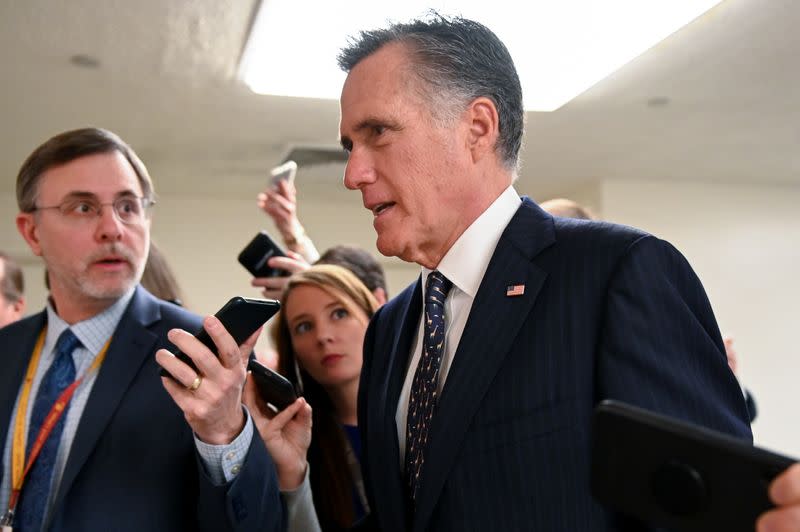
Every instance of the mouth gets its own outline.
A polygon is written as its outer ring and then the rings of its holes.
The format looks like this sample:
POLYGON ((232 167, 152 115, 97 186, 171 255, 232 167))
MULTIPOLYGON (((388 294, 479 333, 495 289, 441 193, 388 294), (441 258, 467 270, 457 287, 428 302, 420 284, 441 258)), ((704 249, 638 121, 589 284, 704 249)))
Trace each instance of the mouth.
POLYGON ((321 362, 323 366, 329 366, 335 364, 345 356, 338 354, 331 354, 323 357, 321 362))
POLYGON ((395 205, 395 202, 383 202, 385 203, 380 203, 370 208, 370 209, 375 217, 379 216, 395 205))
POLYGON ((97 260, 93 261, 92 264, 103 269, 114 270, 120 269, 129 266, 129 261, 125 257, 114 255, 102 257, 97 260))

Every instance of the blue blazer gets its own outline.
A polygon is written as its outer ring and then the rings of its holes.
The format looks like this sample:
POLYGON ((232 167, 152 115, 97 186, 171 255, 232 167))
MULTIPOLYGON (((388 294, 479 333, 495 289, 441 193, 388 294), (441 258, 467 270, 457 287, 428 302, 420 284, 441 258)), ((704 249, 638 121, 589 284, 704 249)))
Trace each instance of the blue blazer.
POLYGON ((593 500, 589 486, 591 414, 595 405, 604 398, 613 398, 711 427, 748 440, 752 438, 742 393, 727 363, 719 331, 703 287, 684 258, 669 244, 633 228, 599 222, 554 218, 526 198, 500 239, 478 291, 440 399, 430 432, 415 514, 410 522, 396 431, 395 414, 422 308, 422 293, 419 279, 376 313, 367 331, 359 396, 359 425, 364 443, 362 465, 372 515, 370 525, 385 531, 598 531, 645 528, 611 512, 593 500), (506 297, 507 286, 525 284, 524 296, 506 297))
MULTIPOLYGON (((108 531, 281 530, 283 514, 273 465, 261 439, 254 436, 245 464, 236 478, 228 485, 214 486, 196 453, 192 432, 183 415, 163 387, 154 355, 158 348, 174 348, 165 337, 169 329, 179 327, 192 332, 201 329, 201 319, 177 306, 157 299, 142 288, 138 287, 116 330, 80 421, 53 508, 51 529, 57 531, 108 531)), ((0 442, 6 442, 15 401, 37 337, 45 324, 46 316, 44 312, 0 329, 3 370, 0 374, 0 442)), ((10 474, 0 464, 0 475, 10 474)))

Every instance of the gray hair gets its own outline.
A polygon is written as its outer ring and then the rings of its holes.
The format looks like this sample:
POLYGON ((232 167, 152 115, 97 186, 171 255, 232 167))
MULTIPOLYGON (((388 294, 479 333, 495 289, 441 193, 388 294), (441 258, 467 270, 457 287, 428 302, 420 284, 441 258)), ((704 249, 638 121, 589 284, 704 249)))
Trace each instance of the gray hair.
POLYGON ((520 81, 512 59, 506 47, 492 31, 480 23, 459 17, 446 17, 432 11, 429 17, 370 31, 364 31, 341 50, 337 58, 340 68, 348 73, 361 61, 388 43, 398 42, 408 47, 414 67, 410 71, 423 82, 422 87, 433 111, 442 110, 452 118, 470 102, 479 97, 488 97, 495 103, 499 117, 499 136, 495 148, 505 166, 513 171, 517 168, 524 128, 524 111, 520 81))

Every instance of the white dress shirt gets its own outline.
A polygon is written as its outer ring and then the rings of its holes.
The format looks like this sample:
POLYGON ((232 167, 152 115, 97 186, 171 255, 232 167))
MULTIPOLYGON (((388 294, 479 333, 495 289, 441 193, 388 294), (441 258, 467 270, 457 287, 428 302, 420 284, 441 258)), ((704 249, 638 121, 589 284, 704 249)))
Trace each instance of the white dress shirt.
MULTIPOLYGON (((446 253, 436 269, 453 283, 444 306, 445 332, 444 353, 442 357, 437 392, 441 394, 474 301, 484 275, 502 234, 521 204, 521 200, 513 186, 509 186, 464 232, 446 253)), ((400 454, 400 466, 404 468, 407 413, 412 383, 422 352, 424 297, 423 293, 423 305, 413 350, 396 411, 396 422, 400 454)), ((423 266, 421 275, 423 291, 430 270, 423 266)))

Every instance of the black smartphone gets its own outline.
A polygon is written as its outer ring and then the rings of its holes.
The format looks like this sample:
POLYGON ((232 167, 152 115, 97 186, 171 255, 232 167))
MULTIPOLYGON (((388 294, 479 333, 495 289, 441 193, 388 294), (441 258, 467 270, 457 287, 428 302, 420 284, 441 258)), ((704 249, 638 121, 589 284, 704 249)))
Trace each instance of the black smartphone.
MULTIPOLYGON (((229 300, 215 315, 233 338, 237 344, 241 344, 260 327, 280 310, 280 302, 273 300, 244 298, 237 296, 229 300)), ((194 336, 214 353, 218 354, 213 340, 202 327, 194 336)), ((175 356, 196 370, 196 366, 189 356, 177 350, 175 356)), ((172 376, 162 368, 161 376, 172 376)))
POLYGON ((298 397, 294 388, 290 381, 278 373, 263 365, 254 358, 251 357, 248 364, 248 368, 263 400, 272 405, 280 411, 292 404, 298 397))
POLYGON ((278 256, 286 256, 285 252, 273 240, 265 231, 260 231, 238 255, 238 261, 255 277, 273 277, 288 276, 289 272, 281 269, 271 268, 267 263, 270 258, 278 256))
POLYGON ((768 495, 768 486, 771 480, 796 460, 754 446, 749 442, 713 430, 611 400, 601 402, 594 412, 591 484, 593 496, 600 502, 652 525, 689 532, 700 531, 752 532, 758 515, 773 507, 768 495))

